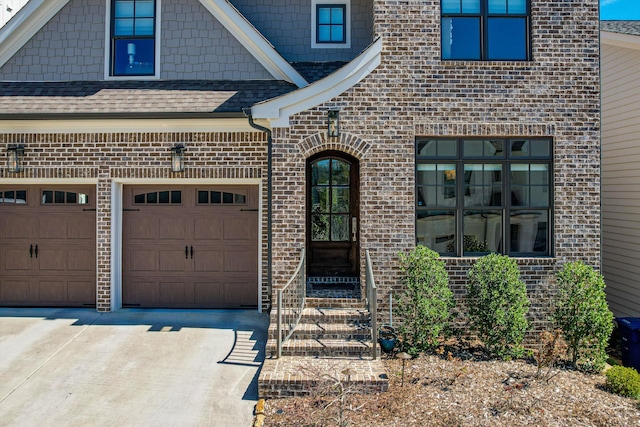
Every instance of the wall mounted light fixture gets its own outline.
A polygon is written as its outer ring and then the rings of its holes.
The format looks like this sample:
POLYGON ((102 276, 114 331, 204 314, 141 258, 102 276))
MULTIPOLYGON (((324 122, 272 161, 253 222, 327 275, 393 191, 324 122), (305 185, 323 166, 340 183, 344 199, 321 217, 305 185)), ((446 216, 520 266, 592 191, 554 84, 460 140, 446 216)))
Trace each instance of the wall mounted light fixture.
POLYGON ((174 172, 182 172, 184 169, 184 152, 186 149, 183 143, 179 143, 171 148, 171 170, 174 172))
POLYGON ((13 172, 15 173, 23 171, 23 169, 24 145, 10 144, 7 149, 7 168, 9 172, 13 172))
POLYGON ((330 110, 327 114, 327 132, 328 137, 337 137, 340 135, 339 122, 339 110, 330 110))

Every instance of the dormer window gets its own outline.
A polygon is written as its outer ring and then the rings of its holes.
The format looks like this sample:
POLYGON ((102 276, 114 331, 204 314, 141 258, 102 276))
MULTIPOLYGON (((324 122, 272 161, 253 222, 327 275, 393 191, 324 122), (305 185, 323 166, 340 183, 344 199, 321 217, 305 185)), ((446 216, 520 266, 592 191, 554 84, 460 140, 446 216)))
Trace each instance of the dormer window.
POLYGON ((112 0, 111 7, 111 41, 110 76, 156 76, 156 53, 158 49, 156 41, 156 22, 158 5, 155 0, 112 0))
POLYGON ((350 48, 350 0, 312 0, 312 48, 350 48))

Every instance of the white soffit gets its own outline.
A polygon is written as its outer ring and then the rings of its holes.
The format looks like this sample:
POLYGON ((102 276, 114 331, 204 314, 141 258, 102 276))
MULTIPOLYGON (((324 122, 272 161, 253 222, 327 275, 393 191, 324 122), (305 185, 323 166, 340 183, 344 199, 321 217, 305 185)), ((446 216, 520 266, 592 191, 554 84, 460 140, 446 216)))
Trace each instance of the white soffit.
POLYGON ((258 103, 251 108, 252 116, 256 119, 265 119, 269 120, 272 128, 289 126, 289 118, 293 115, 319 105, 341 94, 356 84, 376 69, 381 62, 382 39, 378 38, 356 58, 332 74, 305 87, 275 98, 258 103))
POLYGON ((4 66, 18 51, 29 40, 52 18, 70 1, 68 0, 30 0, 24 6, 7 24, 0 29, 0 67, 4 66))
POLYGON ((254 56, 274 78, 295 84, 299 87, 306 87, 308 83, 274 48, 254 26, 234 7, 226 0, 199 0, 222 25, 254 56))
POLYGON ((640 50, 640 36, 634 35, 617 33, 606 31, 601 31, 601 35, 600 39, 602 44, 614 46, 627 48, 635 50, 640 50))

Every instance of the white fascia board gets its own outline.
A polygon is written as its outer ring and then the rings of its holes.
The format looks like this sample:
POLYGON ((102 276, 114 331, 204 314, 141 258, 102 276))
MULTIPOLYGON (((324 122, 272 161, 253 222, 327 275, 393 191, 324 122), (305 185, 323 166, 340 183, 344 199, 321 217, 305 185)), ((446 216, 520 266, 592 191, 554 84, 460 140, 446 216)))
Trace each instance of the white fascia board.
POLYGON ((234 7, 226 0, 199 0, 220 23, 252 54, 265 68, 274 78, 292 83, 300 87, 306 87, 308 83, 275 49, 255 27, 234 7))
POLYGON ((268 119, 272 128, 289 126, 289 118, 293 115, 319 105, 340 95, 363 79, 381 64, 382 39, 379 38, 357 57, 349 63, 330 75, 307 86, 276 98, 258 103, 251 108, 252 116, 256 119, 268 119))
POLYGON ((640 50, 640 36, 634 35, 617 33, 606 31, 601 31, 601 35, 600 39, 602 44, 614 46, 618 47, 622 47, 635 50, 640 50))
MULTIPOLYGON (((255 132, 256 130, 250 126, 246 118, 221 118, 177 119, 108 119, 67 119, 35 120, 0 120, 0 133, 76 133, 109 132, 255 132)), ((256 121, 264 126, 269 124, 265 121, 256 121)))
POLYGON ((24 6, 5 26, 0 29, 0 67, 4 66, 35 34, 69 2, 69 0, 30 0, 24 6))

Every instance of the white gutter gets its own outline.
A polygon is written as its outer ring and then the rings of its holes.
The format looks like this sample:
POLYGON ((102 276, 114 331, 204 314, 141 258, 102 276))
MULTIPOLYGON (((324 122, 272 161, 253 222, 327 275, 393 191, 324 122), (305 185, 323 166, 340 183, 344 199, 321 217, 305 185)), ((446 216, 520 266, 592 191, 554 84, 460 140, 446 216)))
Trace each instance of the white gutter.
POLYGON ((260 32, 234 7, 226 0, 199 0, 220 23, 252 54, 265 68, 275 79, 289 82, 301 87, 307 86, 308 82, 283 58, 260 32))
POLYGON ((635 50, 640 50, 640 36, 627 34, 624 34, 606 31, 602 30, 601 33, 601 44, 611 45, 614 46, 627 48, 635 50))
POLYGON ((319 105, 343 93, 367 76, 381 63, 382 39, 378 38, 356 58, 332 74, 305 87, 275 98, 255 104, 251 109, 252 115, 255 119, 265 119, 269 120, 272 128, 289 126, 289 119, 293 115, 319 105))
POLYGON ((0 67, 4 66, 37 32, 69 2, 69 0, 29 0, 23 7, 7 24, 0 29, 0 67))

